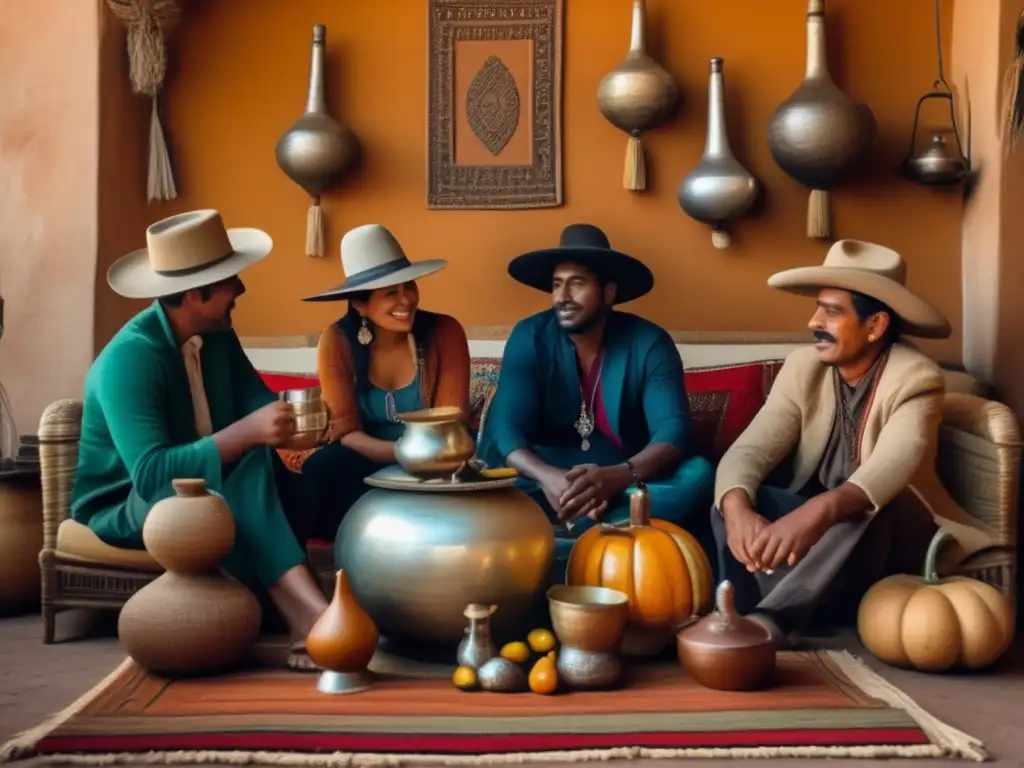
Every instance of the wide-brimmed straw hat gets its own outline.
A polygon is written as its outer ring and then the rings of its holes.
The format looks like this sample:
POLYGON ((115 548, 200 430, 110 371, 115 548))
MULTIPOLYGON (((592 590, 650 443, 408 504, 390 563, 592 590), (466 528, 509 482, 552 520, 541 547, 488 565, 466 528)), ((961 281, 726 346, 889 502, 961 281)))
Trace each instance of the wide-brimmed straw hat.
POLYGON ((397 285, 423 277, 447 267, 447 260, 436 259, 413 262, 409 260, 394 235, 386 228, 377 224, 369 224, 354 228, 345 234, 341 243, 341 259, 344 282, 319 294, 302 299, 306 301, 332 301, 341 300, 356 292, 368 291, 397 285))
POLYGON ((273 247, 273 240, 267 233, 255 228, 225 228, 220 214, 214 210, 197 210, 176 215, 154 223, 146 231, 147 247, 128 254, 112 264, 107 273, 108 284, 117 293, 128 298, 143 299, 157 298, 206 286, 234 276, 270 253, 273 247))
POLYGON ((796 268, 773 274, 768 281, 768 285, 781 290, 802 295, 815 295, 821 290, 827 288, 839 289, 864 294, 885 304, 900 317, 902 333, 923 338, 948 338, 953 331, 946 317, 930 303, 906 287, 906 264, 898 252, 874 243, 848 239, 837 241, 829 250, 822 266, 796 268))
POLYGON ((625 303, 641 297, 653 288, 654 280, 652 272, 641 262, 633 257, 612 249, 605 233, 598 227, 588 224, 571 224, 564 229, 557 247, 534 251, 516 257, 508 266, 508 272, 511 277, 521 283, 541 291, 551 292, 554 273, 559 264, 567 262, 579 263, 617 285, 615 304, 625 303))

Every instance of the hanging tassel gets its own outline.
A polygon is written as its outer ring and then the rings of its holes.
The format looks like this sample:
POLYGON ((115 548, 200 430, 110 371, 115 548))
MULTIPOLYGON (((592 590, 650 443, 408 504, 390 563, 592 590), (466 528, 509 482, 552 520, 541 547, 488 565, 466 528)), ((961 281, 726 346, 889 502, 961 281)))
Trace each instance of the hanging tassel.
POLYGON ((624 188, 631 191, 641 191, 646 190, 646 183, 645 162, 643 148, 639 137, 630 135, 628 139, 623 182, 624 188))
POLYGON ((177 192, 164 132, 159 118, 157 96, 152 98, 152 106, 150 132, 149 163, 147 185, 147 196, 150 203, 156 200, 171 200, 177 198, 177 192))
POLYGON ((306 255, 316 258, 322 258, 324 254, 324 224, 322 210, 320 206, 320 196, 313 197, 313 203, 308 210, 306 232, 306 255))
POLYGON ((1015 38, 1015 59, 1005 71, 1002 98, 1002 137, 1005 157, 1009 156, 1024 133, 1024 79, 1022 75, 1024 71, 1024 10, 1017 19, 1015 38))
POLYGON ((823 190, 811 190, 808 204, 806 237, 817 239, 830 239, 832 227, 830 209, 830 192, 823 190))

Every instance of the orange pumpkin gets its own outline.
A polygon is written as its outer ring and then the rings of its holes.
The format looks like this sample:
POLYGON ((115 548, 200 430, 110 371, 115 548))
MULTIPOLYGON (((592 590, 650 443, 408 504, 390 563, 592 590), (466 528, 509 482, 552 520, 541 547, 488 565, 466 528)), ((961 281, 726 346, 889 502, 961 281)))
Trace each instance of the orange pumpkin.
POLYGON ((937 577, 936 558, 941 545, 952 535, 941 529, 933 538, 926 556, 923 576, 899 574, 880 580, 867 591, 860 604, 858 614, 858 632, 865 647, 880 660, 893 666, 931 672, 941 672, 956 667, 979 669, 994 663, 1011 645, 1014 637, 1014 620, 1012 607, 1006 597, 993 586, 965 576, 937 577))
POLYGON ((567 584, 605 587, 621 591, 629 597, 629 620, 631 624, 650 629, 673 629, 692 617, 706 613, 711 606, 713 575, 710 563, 698 541, 689 533, 677 525, 650 517, 650 498, 645 486, 640 485, 630 496, 630 522, 628 527, 597 525, 580 536, 570 554, 566 576, 567 584))

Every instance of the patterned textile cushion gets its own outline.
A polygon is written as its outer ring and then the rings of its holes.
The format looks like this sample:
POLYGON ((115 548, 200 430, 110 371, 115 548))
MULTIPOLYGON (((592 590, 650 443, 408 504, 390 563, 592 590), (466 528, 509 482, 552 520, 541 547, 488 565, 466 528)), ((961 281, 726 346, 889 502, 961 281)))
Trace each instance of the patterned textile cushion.
POLYGON ((776 375, 783 361, 779 360, 686 370, 684 376, 690 405, 696 452, 716 463, 751 422, 764 403, 776 375))
POLYGON ((501 358, 473 358, 471 362, 470 385, 470 430, 475 434, 480 435, 493 394, 497 387, 501 364, 501 358))

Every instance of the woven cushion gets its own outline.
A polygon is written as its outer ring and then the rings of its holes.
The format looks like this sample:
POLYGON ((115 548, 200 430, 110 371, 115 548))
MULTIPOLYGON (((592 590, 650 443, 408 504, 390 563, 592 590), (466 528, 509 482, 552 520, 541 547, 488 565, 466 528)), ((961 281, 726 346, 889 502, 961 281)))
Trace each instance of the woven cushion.
POLYGON ((763 405, 782 361, 768 361, 719 367, 687 370, 684 375, 691 411, 695 451, 713 462, 719 461, 726 451, 747 427, 763 405))
POLYGON ((135 570, 163 572, 161 566, 143 549, 123 549, 106 544, 88 527, 69 518, 63 521, 58 528, 57 535, 56 553, 61 557, 68 560, 77 560, 98 565, 106 565, 135 570))

